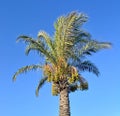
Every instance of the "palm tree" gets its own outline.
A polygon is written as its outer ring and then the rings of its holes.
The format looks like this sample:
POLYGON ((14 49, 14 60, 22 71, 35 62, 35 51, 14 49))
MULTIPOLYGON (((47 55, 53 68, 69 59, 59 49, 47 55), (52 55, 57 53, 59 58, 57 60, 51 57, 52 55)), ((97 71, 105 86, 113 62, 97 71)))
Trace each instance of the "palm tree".
POLYGON ((39 56, 45 59, 44 65, 36 64, 38 65, 30 65, 20 68, 14 75, 12 80, 16 80, 16 78, 19 74, 29 72, 27 71, 33 70, 42 69, 44 74, 44 77, 40 80, 38 85, 36 89, 36 94, 37 96, 40 89, 45 83, 45 82, 49 82, 52 83, 52 94, 55 96, 60 96, 59 115, 60 116, 70 116, 70 114, 69 93, 74 92, 77 90, 87 90, 88 88, 88 84, 84 77, 82 77, 81 72, 84 71, 88 71, 93 73, 98 76, 99 75, 99 71, 97 67, 90 61, 85 57, 92 55, 92 53, 95 53, 102 49, 109 48, 111 47, 111 44, 107 42, 99 42, 95 40, 92 39, 90 34, 81 28, 83 24, 87 21, 87 17, 85 14, 76 12, 72 12, 67 15, 59 17, 55 23, 54 25, 55 29, 55 32, 53 37, 49 36, 46 32, 42 31, 41 30, 38 34, 37 39, 24 35, 19 36, 17 40, 18 41, 24 41, 27 45, 26 49, 26 53, 27 55, 32 51, 36 51, 41 55, 39 56))

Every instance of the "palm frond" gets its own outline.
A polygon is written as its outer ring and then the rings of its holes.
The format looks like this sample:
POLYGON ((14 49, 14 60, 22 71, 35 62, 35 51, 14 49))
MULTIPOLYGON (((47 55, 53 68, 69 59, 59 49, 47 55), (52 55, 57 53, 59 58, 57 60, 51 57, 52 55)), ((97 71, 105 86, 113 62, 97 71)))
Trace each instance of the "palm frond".
POLYGON ((16 42, 23 41, 26 43, 36 43, 34 39, 32 37, 24 35, 20 35, 20 37, 19 35, 16 41, 18 41, 16 42))
POLYGON ((71 50, 74 45, 74 42, 78 40, 75 39, 78 38, 78 35, 80 40, 80 36, 83 34, 80 35, 80 31, 79 29, 81 25, 85 22, 86 22, 87 18, 84 14, 80 13, 82 14, 80 14, 76 12, 73 12, 67 15, 68 16, 63 16, 59 18, 55 24, 55 30, 56 28, 55 37, 55 41, 57 45, 56 48, 57 46, 56 50, 60 52, 58 52, 61 56, 61 54, 65 57, 70 50, 71 50))
POLYGON ((77 88, 81 88, 79 89, 83 91, 84 90, 88 90, 88 82, 83 83, 85 84, 79 84, 81 85, 77 88))
POLYGON ((93 73, 97 76, 99 76, 99 72, 100 73, 98 69, 94 64, 87 60, 88 61, 84 61, 76 65, 79 69, 81 71, 88 71, 93 73))
MULTIPOLYGON (((53 43, 51 37, 44 31, 40 31, 38 34, 38 39, 46 39, 45 40, 45 41, 50 50, 53 50, 53 43)), ((40 40, 40 41, 41 41, 42 40, 40 40)))
POLYGON ((73 42, 74 40, 74 39, 78 38, 78 35, 80 38, 80 32, 81 32, 80 28, 83 24, 84 23, 87 21, 87 16, 86 15, 82 13, 73 12, 67 15, 69 16, 66 16, 66 22, 67 24, 65 33, 66 35, 66 39, 73 42))
POLYGON ((78 34, 78 36, 77 34, 74 41, 74 45, 78 44, 82 44, 87 43, 91 40, 91 36, 90 33, 87 32, 83 30, 80 30, 78 34))
POLYGON ((37 97, 40 89, 45 83, 48 78, 49 77, 45 77, 41 79, 40 79, 39 83, 36 89, 36 95, 37 97))
POLYGON ((79 77, 80 86, 77 87, 80 88, 82 90, 87 90, 88 88, 88 83, 85 78, 84 79, 81 75, 77 76, 79 77))
MULTIPOLYGON (((36 51, 40 56, 44 56, 42 48, 40 50, 40 47, 34 45, 34 44, 30 44, 26 46, 25 53, 27 55, 32 51, 36 51)), ((44 53, 46 53, 45 50, 44 53)))
POLYGON ((96 43, 96 47, 95 48, 99 50, 100 49, 102 49, 111 48, 112 44, 109 42, 99 42, 95 41, 96 43))
POLYGON ((55 63, 55 61, 54 54, 53 56, 47 47, 46 49, 46 44, 39 40, 35 40, 32 38, 28 36, 22 35, 24 36, 19 36, 17 40, 18 41, 22 40, 23 41, 27 43, 28 45, 26 48, 26 54, 28 55, 31 50, 34 50, 46 57, 49 61, 55 63))
POLYGON ((69 92, 75 92, 78 88, 78 84, 76 83, 74 84, 70 84, 69 87, 69 92))
MULTIPOLYGON (((55 44, 51 37, 44 31, 40 31, 38 34, 38 42, 39 40, 42 44, 42 41, 46 46, 47 51, 49 51, 50 55, 54 60, 55 63, 56 59, 56 57, 55 59, 56 55, 55 44)), ((49 59, 48 57, 47 59, 49 59)))
POLYGON ((63 41, 62 43, 63 39, 63 35, 64 23, 65 18, 62 16, 60 17, 59 17, 57 21, 56 21, 54 25, 55 29, 54 41, 55 43, 55 49, 57 56, 63 55, 62 54, 64 48, 63 47, 63 41))
POLYGON ((40 42, 39 40, 39 42, 36 40, 28 36, 22 35, 18 37, 17 41, 20 41, 21 40, 25 42, 26 44, 27 42, 29 46, 28 47, 26 51, 27 55, 28 54, 31 48, 36 48, 34 47, 38 48, 39 52, 43 53, 44 55, 49 54, 46 52, 48 52, 45 48, 40 42))
POLYGON ((102 49, 110 48, 111 47, 111 43, 105 42, 100 42, 93 40, 91 40, 84 45, 80 46, 76 46, 76 51, 77 51, 79 56, 81 56, 85 54, 86 53, 92 54, 90 53, 95 52, 96 52, 102 49), (80 48, 79 49, 79 47, 80 47, 80 48))
POLYGON ((32 50, 36 48, 36 46, 32 45, 27 45, 26 48, 25 53, 27 56, 30 52, 32 50))
POLYGON ((22 73, 25 73, 31 70, 35 70, 43 68, 42 66, 38 65, 29 65, 25 66, 19 69, 13 76, 13 81, 15 81, 17 76, 22 73))

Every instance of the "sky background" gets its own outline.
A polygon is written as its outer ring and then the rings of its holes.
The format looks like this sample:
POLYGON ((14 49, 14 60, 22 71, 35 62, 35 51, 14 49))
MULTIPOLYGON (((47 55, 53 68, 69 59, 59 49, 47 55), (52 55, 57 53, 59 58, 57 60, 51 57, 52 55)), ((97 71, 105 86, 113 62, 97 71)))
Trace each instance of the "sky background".
POLYGON ((24 55, 25 48, 25 44, 21 43, 16 43, 16 39, 19 35, 24 34, 36 37, 38 32, 41 30, 45 30, 47 32, 52 36, 54 32, 53 24, 59 16, 66 14, 72 11, 82 12, 88 15, 89 19, 87 23, 84 25, 84 29, 91 33, 92 37, 100 41, 110 41, 114 46, 110 49, 101 51, 89 58, 93 62, 94 62, 99 69, 101 73, 99 77, 87 72, 81 74, 89 81, 89 91, 80 91, 70 94, 71 106, 71 116, 120 116, 120 59, 120 4, 119 0, 56 0, 0 0, 0 115, 3 116, 58 116, 59 110, 59 97, 55 97, 51 95, 51 89, 50 84, 46 84, 39 92, 39 97, 35 97, 35 90, 39 80, 42 76, 42 72, 31 72, 18 76, 17 80, 14 84, 12 81, 12 77, 15 71, 16 71, 21 67, 30 64, 34 64, 41 63, 40 59, 36 52, 32 52, 29 56, 24 55))

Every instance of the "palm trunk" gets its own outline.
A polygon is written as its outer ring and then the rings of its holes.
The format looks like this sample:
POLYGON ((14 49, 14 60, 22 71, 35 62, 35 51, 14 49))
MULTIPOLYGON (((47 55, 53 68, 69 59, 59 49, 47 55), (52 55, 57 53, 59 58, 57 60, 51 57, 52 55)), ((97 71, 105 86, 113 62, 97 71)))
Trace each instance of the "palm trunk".
POLYGON ((68 88, 66 88, 60 91, 60 104, 59 108, 60 112, 59 110, 59 116, 70 116, 70 110, 69 97, 68 88))

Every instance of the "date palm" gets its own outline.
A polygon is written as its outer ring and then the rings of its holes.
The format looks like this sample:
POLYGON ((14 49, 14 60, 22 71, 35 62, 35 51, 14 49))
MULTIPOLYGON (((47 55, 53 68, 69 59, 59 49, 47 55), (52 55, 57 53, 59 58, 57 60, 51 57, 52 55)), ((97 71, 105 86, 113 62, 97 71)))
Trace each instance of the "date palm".
POLYGON ((102 49, 109 48, 110 48, 111 44, 107 42, 99 42, 95 40, 92 39, 90 34, 82 29, 82 25, 87 21, 87 17, 85 14, 76 12, 72 12, 66 16, 62 16, 58 18, 54 25, 55 31, 54 35, 52 37, 47 34, 46 32, 42 31, 39 32, 37 38, 35 39, 31 37, 24 35, 19 36, 17 40, 18 41, 23 41, 27 44, 26 48, 26 52, 27 56, 31 51, 37 51, 40 56, 41 57, 45 59, 44 65, 39 64, 35 65, 30 65, 20 68, 14 75, 12 80, 16 80, 16 78, 19 74, 29 72, 27 71, 33 70, 42 69, 44 74, 44 77, 40 79, 39 83, 36 89, 36 94, 37 96, 40 89, 45 83, 45 82, 49 82, 52 83, 52 94, 56 96, 60 95, 59 116, 70 116, 70 114, 69 93, 73 92, 77 90, 87 90, 88 88, 88 84, 84 77, 80 74, 82 73, 80 72, 87 71, 91 72, 98 76, 99 75, 99 71, 97 67, 90 61, 85 58, 89 55, 92 55, 92 53, 95 53, 102 49))

